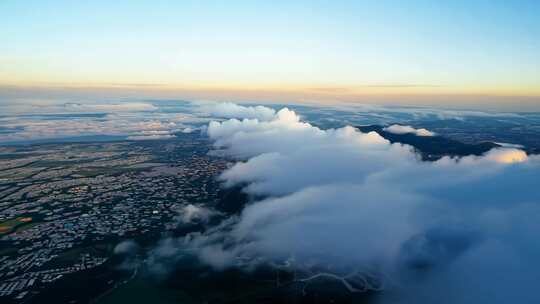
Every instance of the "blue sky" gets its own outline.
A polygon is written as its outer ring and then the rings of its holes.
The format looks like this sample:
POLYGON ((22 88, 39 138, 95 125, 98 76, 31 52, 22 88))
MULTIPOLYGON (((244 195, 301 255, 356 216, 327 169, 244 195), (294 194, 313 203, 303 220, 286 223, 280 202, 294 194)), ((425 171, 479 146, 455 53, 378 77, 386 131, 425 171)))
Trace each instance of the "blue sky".
POLYGON ((540 96, 540 2, 536 1, 391 1, 272 1, 90 1, 1 1, 0 85, 30 85, 153 86, 209 90, 213 89, 244 90, 263 89, 276 91, 321 89, 334 94, 466 94, 540 96))

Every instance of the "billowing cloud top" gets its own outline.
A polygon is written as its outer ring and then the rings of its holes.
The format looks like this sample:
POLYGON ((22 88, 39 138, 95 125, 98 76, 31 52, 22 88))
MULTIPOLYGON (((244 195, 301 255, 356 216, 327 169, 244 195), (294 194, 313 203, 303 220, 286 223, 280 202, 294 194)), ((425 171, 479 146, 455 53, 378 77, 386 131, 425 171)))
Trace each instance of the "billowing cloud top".
MULTIPOLYGON (((373 269, 393 282, 391 293, 381 295, 383 302, 431 303, 436 300, 445 303, 479 302, 504 303, 519 298, 521 302, 532 303, 540 301, 534 287, 540 274, 540 246, 536 245, 540 222, 540 159, 515 148, 502 148, 491 150, 483 156, 456 158, 444 157, 436 162, 422 162, 410 146, 390 143, 376 133, 362 133, 351 127, 323 130, 300 120, 294 111, 284 108, 268 119, 234 119, 210 123, 207 130, 216 147, 228 155, 241 160, 220 176, 226 186, 245 185, 244 192, 267 198, 248 205, 238 217, 227 221, 224 229, 216 228, 186 241, 199 251, 201 260, 221 268, 237 265, 235 257, 256 261, 284 261, 294 257, 296 267, 301 268, 316 264, 342 266, 347 269, 373 269), (398 300, 387 298, 390 294, 399 294, 398 300), (423 271, 423 279, 418 279, 416 271, 423 271)), ((422 137, 429 133, 412 129, 422 137)), ((251 108, 254 112, 267 110, 251 108)))
POLYGON ((436 135, 432 132, 424 128, 416 129, 410 126, 407 126, 394 124, 394 125, 389 126, 384 128, 383 130, 394 134, 407 134, 409 133, 414 134, 418 136, 432 136, 436 135))
POLYGON ((232 103, 226 102, 222 103, 210 102, 199 102, 198 105, 200 111, 205 114, 215 117, 227 118, 256 119, 264 121, 273 119, 275 114, 275 110, 267 107, 261 106, 243 106, 232 103))
POLYGON ((511 163, 524 162, 528 160, 527 154, 523 151, 518 149, 512 148, 506 149, 497 149, 489 151, 485 156, 486 159, 501 163, 511 163))

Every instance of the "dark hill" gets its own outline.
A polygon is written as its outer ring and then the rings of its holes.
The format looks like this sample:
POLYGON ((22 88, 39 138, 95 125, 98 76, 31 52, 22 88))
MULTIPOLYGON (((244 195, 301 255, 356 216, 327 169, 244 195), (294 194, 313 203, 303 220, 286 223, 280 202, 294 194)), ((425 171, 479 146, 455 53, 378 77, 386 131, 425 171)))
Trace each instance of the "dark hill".
POLYGON ((392 143, 399 143, 411 145, 421 154, 423 160, 427 160, 431 161, 440 159, 444 156, 453 156, 481 155, 493 148, 500 147, 500 145, 490 142, 484 142, 476 144, 469 144, 440 136, 418 136, 412 133, 402 134, 396 134, 384 131, 384 126, 374 125, 368 126, 358 126, 357 128, 364 133, 374 131, 392 143))

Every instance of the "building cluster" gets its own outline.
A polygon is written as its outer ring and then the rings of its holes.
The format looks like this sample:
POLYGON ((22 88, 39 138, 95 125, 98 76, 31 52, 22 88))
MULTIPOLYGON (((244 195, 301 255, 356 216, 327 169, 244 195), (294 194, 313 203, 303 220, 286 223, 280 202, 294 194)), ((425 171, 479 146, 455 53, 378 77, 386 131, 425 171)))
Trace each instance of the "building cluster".
MULTIPOLYGON (((92 249, 99 244, 116 244, 124 239, 132 239, 147 235, 158 238, 163 233, 177 226, 178 210, 188 204, 210 204, 217 200, 219 185, 215 178, 228 164, 222 159, 208 155, 204 149, 198 149, 180 142, 178 147, 163 149, 120 144, 116 145, 103 145, 102 149, 112 151, 100 151, 93 145, 94 152, 85 154, 89 159, 75 157, 71 160, 58 149, 55 158, 62 159, 43 163, 40 159, 29 162, 14 158, 15 165, 9 165, 7 170, 21 169, 34 164, 42 169, 23 178, 0 181, 0 226, 7 223, 13 225, 10 230, 0 234, 0 299, 7 297, 12 300, 23 299, 65 276, 101 265, 113 254, 111 249, 104 252, 92 249)), ((84 150, 85 147, 70 145, 72 149, 84 150)))

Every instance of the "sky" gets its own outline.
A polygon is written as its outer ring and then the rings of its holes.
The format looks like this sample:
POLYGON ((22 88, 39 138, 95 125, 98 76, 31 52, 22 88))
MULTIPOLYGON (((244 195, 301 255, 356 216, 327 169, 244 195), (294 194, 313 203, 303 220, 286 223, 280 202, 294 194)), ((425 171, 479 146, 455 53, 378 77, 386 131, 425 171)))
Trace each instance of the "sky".
POLYGON ((141 94, 145 96, 247 100, 308 100, 360 102, 368 100, 439 101, 444 102, 511 103, 517 108, 540 104, 540 2, 535 1, 380 1, 243 1, 13 1, 0 1, 0 95, 65 90, 82 93, 141 94))

